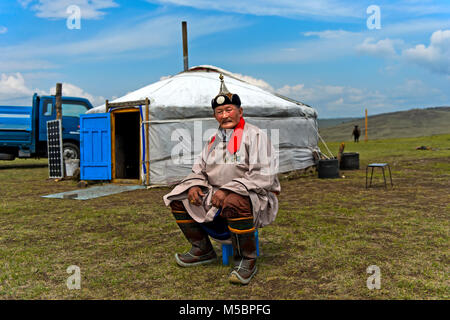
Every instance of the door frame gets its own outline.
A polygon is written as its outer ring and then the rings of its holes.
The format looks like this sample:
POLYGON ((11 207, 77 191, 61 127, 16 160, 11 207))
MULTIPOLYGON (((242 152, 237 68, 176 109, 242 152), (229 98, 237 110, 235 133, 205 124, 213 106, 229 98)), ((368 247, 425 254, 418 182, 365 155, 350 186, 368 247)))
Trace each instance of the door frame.
POLYGON ((142 167, 142 147, 141 124, 142 120, 140 115, 139 116, 139 175, 139 179, 130 179, 116 178, 116 158, 115 151, 116 153, 115 146, 115 128, 116 114, 122 113, 126 113, 135 112, 140 113, 140 110, 136 108, 120 108, 122 109, 111 110, 111 163, 112 161, 111 167, 112 173, 111 175, 113 183, 122 183, 131 184, 142 183, 142 177, 141 173, 142 167))

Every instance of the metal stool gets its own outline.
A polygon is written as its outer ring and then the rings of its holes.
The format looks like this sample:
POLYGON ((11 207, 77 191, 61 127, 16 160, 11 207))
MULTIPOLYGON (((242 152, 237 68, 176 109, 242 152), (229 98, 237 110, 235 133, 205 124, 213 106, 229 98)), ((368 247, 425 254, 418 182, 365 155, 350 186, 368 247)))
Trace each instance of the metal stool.
MULTIPOLYGON (((228 265, 229 263, 229 258, 233 256, 233 248, 232 244, 222 244, 222 261, 223 265, 228 265)), ((255 230, 255 234, 256 250, 257 256, 259 256, 259 241, 258 230, 255 230)))
POLYGON ((387 188, 386 177, 385 175, 384 168, 387 167, 389 171, 389 175, 391 184, 391 187, 393 187, 392 177, 390 167, 388 163, 373 163, 366 166, 366 189, 372 186, 372 180, 374 168, 378 167, 382 169, 384 181, 385 188, 387 188), (372 169, 371 173, 370 182, 369 187, 367 183, 368 177, 368 170, 370 166, 372 169))

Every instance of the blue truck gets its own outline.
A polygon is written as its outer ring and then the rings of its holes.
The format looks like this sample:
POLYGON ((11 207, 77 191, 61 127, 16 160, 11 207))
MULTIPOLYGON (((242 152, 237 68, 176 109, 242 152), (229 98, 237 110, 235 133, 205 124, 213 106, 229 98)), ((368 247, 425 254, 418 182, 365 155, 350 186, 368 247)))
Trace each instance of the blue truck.
MULTIPOLYGON (((47 121, 56 119, 56 100, 55 96, 40 96, 35 93, 32 99, 32 106, 0 106, 0 160, 13 160, 16 158, 47 157, 47 129, 46 125, 47 121)), ((72 97, 62 96, 62 127, 63 151, 65 159, 80 159, 80 149, 79 145, 80 129, 79 116, 93 107, 87 99, 76 97, 72 97)))

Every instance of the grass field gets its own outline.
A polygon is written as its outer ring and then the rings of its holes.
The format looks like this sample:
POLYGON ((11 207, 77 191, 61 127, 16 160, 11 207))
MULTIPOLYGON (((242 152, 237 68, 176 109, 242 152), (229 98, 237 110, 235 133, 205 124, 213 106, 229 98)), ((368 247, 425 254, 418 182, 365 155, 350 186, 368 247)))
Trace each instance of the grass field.
MULTIPOLYGON (((44 195, 76 189, 76 182, 47 180, 48 170, 44 165, 46 160, 17 160, 12 162, 0 161, 0 298, 5 299, 450 299, 449 283, 450 135, 371 141, 357 144, 347 142, 345 152, 360 152, 361 170, 341 171, 342 179, 321 179, 311 176, 282 181, 279 212, 275 223, 260 230, 260 245, 259 272, 248 286, 242 287, 228 283, 229 268, 220 263, 189 269, 177 267, 173 254, 189 249, 170 212, 163 204, 162 197, 170 188, 141 190, 85 201, 40 198, 44 195), (379 173, 374 179, 375 188, 365 189, 365 165, 371 162, 388 162, 392 168, 394 188, 385 190, 379 173), (69 290, 65 284, 69 274, 65 271, 72 264, 81 268, 81 290, 69 290), (369 274, 365 271, 369 265, 377 265, 381 271, 381 289, 368 290, 366 283, 369 274), (434 150, 414 150, 421 145, 431 146, 434 150)), ((330 143, 329 147, 335 154, 339 143, 330 143)))

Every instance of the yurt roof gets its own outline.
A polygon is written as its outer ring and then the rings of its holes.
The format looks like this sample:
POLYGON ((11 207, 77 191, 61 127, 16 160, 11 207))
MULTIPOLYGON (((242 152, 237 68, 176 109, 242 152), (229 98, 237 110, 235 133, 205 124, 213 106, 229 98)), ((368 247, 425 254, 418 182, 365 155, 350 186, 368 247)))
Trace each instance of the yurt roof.
MULTIPOLYGON (((211 108, 211 99, 215 97, 219 92, 220 84, 219 73, 223 73, 225 83, 229 91, 233 93, 237 93, 240 97, 243 108, 252 108, 283 109, 291 112, 295 110, 308 117, 317 117, 316 111, 312 108, 302 103, 268 91, 248 82, 243 76, 236 74, 230 72, 214 66, 203 65, 193 67, 188 70, 166 78, 125 95, 110 102, 120 102, 138 100, 149 98, 151 107, 171 107, 196 108, 203 107, 207 107, 211 108)), ((88 113, 100 113, 106 111, 104 104, 88 111, 88 113)))

